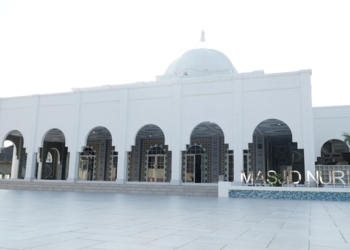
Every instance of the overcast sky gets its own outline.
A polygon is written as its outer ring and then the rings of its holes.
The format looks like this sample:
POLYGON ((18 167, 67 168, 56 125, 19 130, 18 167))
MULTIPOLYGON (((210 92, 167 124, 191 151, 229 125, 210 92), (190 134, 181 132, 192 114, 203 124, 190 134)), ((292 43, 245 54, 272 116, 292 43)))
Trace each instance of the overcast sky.
POLYGON ((228 56, 239 73, 263 69, 267 73, 276 73, 312 68, 313 106, 350 105, 350 74, 348 73, 350 65, 350 3, 346 0, 321 1, 239 0, 192 1, 188 0, 158 0, 96 1, 82 0, 36 1, 0 0, 0 97, 6 97, 71 91, 72 88, 76 88, 156 80, 155 75, 162 75, 170 63, 189 49, 204 47, 219 50, 228 56), (207 40, 203 45, 199 42, 201 30, 205 30, 207 40))

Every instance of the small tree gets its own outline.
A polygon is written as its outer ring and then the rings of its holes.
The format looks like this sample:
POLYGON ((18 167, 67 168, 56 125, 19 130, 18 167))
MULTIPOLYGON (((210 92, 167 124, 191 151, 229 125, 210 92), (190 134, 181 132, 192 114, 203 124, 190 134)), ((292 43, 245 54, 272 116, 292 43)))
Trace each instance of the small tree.
POLYGON ((344 138, 344 142, 348 144, 349 146, 350 144, 350 134, 349 133, 345 133, 345 131, 343 134, 344 138))

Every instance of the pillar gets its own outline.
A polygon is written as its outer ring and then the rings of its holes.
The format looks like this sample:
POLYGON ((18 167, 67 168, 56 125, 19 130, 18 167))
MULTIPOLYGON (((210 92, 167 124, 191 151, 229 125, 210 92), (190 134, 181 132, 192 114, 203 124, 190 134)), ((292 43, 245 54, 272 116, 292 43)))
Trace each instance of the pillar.
POLYGON ((126 170, 128 166, 128 153, 125 149, 123 152, 118 153, 118 160, 117 177, 116 182, 120 184, 122 184, 126 182, 127 181, 126 172, 127 172, 126 170))
POLYGON ((233 107, 232 109, 234 113, 233 118, 234 116, 233 123, 234 139, 233 143, 234 155, 234 185, 241 185, 241 181, 240 176, 243 169, 243 100, 242 83, 242 79, 237 79, 233 81, 233 92, 232 96, 233 100, 233 107))
POLYGON ((182 167, 181 154, 181 111, 182 95, 181 91, 182 87, 180 83, 173 86, 173 106, 172 113, 173 111, 172 129, 172 142, 171 146, 172 154, 172 161, 171 168, 172 166, 171 177, 171 184, 175 185, 179 185, 182 181, 181 180, 181 171, 182 167))
POLYGON ((68 177, 67 181, 71 182, 75 182, 78 178, 79 158, 79 147, 78 143, 79 137, 80 117, 81 97, 81 92, 76 92, 75 94, 73 111, 74 113, 73 127, 72 140, 70 145, 69 164, 69 170, 68 177))
POLYGON ((118 136, 120 144, 118 146, 118 162, 117 177, 116 182, 120 184, 126 183, 127 179, 128 158, 127 154, 128 148, 127 144, 128 124, 128 89, 124 89, 122 90, 121 91, 121 114, 120 118, 121 128, 119 132, 118 130, 118 136))
POLYGON ((69 155, 69 168, 68 177, 67 181, 71 182, 75 182, 78 178, 79 159, 80 155, 79 152, 75 151, 74 147, 73 149, 72 147, 72 151, 74 150, 75 152, 71 152, 69 155))
POLYGON ((34 95, 32 96, 32 100, 31 111, 30 109, 32 119, 29 123, 28 121, 28 127, 30 123, 31 125, 31 134, 30 139, 26 148, 27 150, 27 157, 26 166, 25 181, 32 181, 35 177, 35 173, 37 161, 36 152, 37 151, 36 144, 37 127, 38 119, 38 112, 40 99, 40 95, 34 95))
POLYGON ((42 176, 42 165, 43 165, 41 161, 39 161, 38 164, 38 168, 37 179, 40 180, 41 180, 42 176))
POLYGON ((18 172, 19 160, 17 158, 17 149, 15 143, 13 146, 13 152, 11 168, 11 179, 18 179, 18 172))
POLYGON ((302 134, 303 138, 304 150, 304 154, 305 176, 308 170, 313 174, 315 174, 315 160, 316 160, 314 144, 313 116, 312 107, 311 80, 310 82, 311 70, 301 70, 300 73, 301 95, 301 103, 302 125, 303 132, 302 134))

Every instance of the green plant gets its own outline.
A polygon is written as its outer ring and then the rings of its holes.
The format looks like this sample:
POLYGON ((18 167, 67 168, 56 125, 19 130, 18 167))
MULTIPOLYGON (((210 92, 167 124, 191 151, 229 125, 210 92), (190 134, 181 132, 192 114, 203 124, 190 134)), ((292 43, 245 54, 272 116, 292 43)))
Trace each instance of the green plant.
POLYGON ((284 183, 284 179, 282 175, 281 174, 277 174, 269 177, 269 182, 270 182, 272 186, 277 186, 275 187, 279 186, 279 187, 283 185, 284 183))
POLYGON ((344 137, 344 142, 348 144, 349 146, 350 144, 350 134, 345 132, 341 135, 344 137))

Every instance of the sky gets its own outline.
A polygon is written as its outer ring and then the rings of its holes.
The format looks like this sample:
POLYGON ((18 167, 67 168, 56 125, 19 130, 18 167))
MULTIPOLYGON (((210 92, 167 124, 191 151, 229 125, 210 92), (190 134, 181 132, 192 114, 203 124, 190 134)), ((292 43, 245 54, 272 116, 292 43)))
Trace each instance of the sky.
POLYGON ((350 3, 346 0, 301 0, 217 0, 213 1, 203 0, 133 0, 123 1, 101 0, 97 1, 87 0, 0 0, 0 97, 6 97, 63 92, 68 92, 75 88, 153 81, 157 75, 162 75, 171 62, 188 50, 202 47, 219 50, 228 56, 239 73, 263 70, 266 74, 311 69, 312 96, 313 106, 350 105, 350 74, 348 74, 350 58, 350 3), (206 43, 200 43, 200 34, 203 29, 206 35, 206 43))

